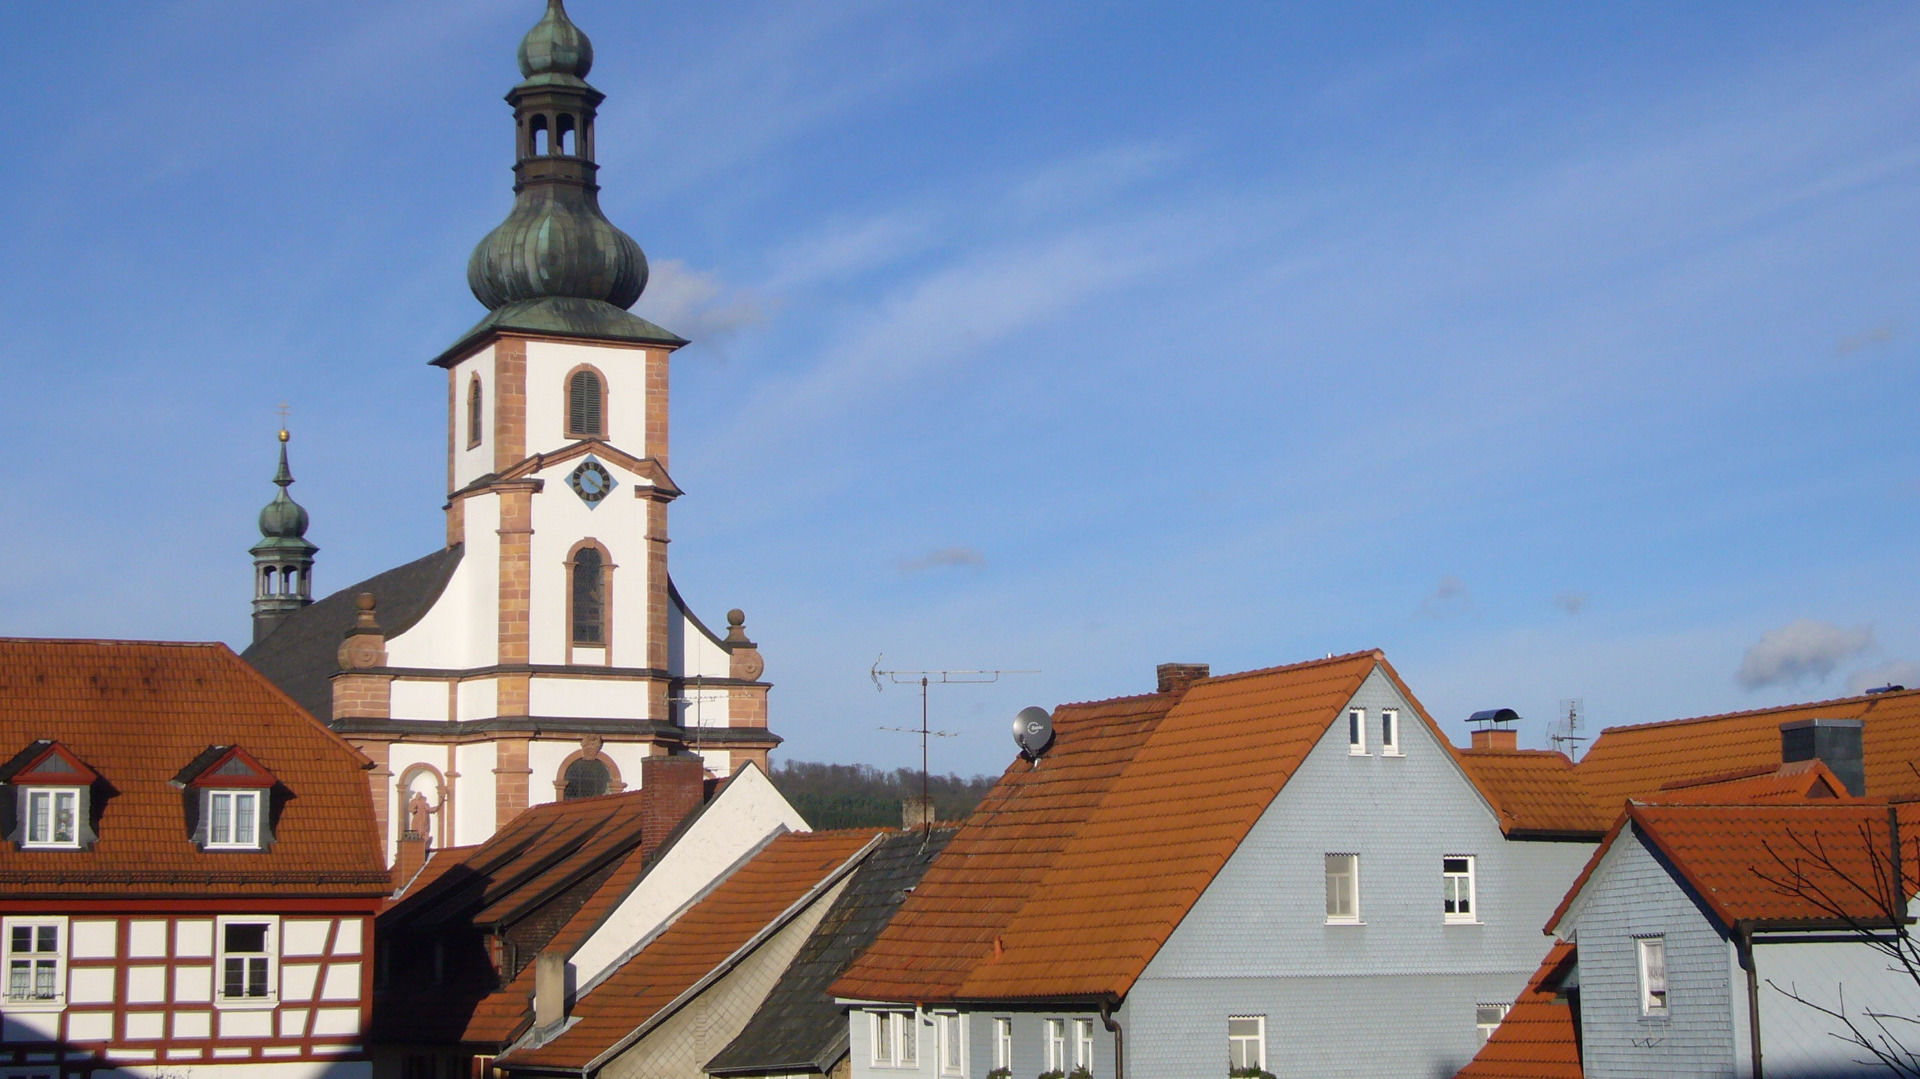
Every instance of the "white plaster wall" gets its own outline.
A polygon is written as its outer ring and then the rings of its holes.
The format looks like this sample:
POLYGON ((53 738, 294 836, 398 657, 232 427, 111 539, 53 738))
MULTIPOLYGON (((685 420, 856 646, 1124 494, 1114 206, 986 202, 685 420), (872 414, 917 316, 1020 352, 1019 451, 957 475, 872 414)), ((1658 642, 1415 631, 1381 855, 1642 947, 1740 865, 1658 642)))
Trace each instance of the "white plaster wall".
POLYGON ((388 662, 390 666, 444 669, 462 669, 493 664, 497 656, 498 566, 498 504, 495 497, 487 496, 466 500, 466 548, 458 568, 434 606, 410 629, 387 639, 388 662))
POLYGON ((698 752, 703 758, 707 769, 717 777, 725 778, 731 775, 732 771, 731 754, 727 751, 700 748, 698 752))
POLYGON ((529 743, 529 765, 532 771, 529 781, 529 805, 544 804, 558 800, 553 784, 559 773, 561 762, 582 748, 578 740, 561 741, 537 740, 529 743))
POLYGON ((584 539, 593 538, 603 545, 613 566, 609 628, 612 641, 612 666, 644 666, 646 661, 646 502, 633 493, 646 483, 611 460, 600 459, 619 485, 595 507, 576 496, 565 480, 582 460, 576 457, 537 473, 546 485, 533 500, 532 568, 530 606, 530 654, 534 663, 559 664, 567 662, 567 604, 570 586, 565 564, 573 547, 584 539))
MULTIPOLYGON (((1754 951, 1758 983, 1763 1070, 1770 1075, 1850 1075, 1849 1064, 1868 1055, 1848 1042, 1845 1025, 1814 1007, 1845 1012, 1865 1033, 1876 1037, 1881 1033, 1867 1011, 1897 1017, 1885 1021, 1889 1032, 1909 1050, 1920 1049, 1920 1039, 1907 1017, 1920 1015, 1920 984, 1903 970, 1892 969, 1889 957, 1863 942, 1843 941, 1831 943, 1757 944, 1754 951), (1789 998, 1788 991, 1795 992, 1809 1004, 1789 998)), ((1744 972, 1738 972, 1736 1011, 1745 1011, 1744 972)))
POLYGON ((682 695, 685 699, 684 703, 676 702, 676 718, 685 728, 724 728, 729 726, 731 702, 729 691, 722 689, 687 689, 682 695))
POLYGON ((579 678, 534 676, 530 679, 529 698, 533 715, 549 717, 590 718, 645 718, 647 709, 647 683, 635 680, 598 680, 579 678))
POLYGON ((493 742, 459 746, 456 755, 459 774, 453 785, 455 827, 451 842, 462 845, 479 843, 494 834, 497 802, 495 769, 497 762, 497 749, 493 742))
POLYGON ((397 719, 444 721, 448 719, 448 683, 439 681, 396 679, 391 684, 390 715, 397 719))
POLYGON ((330 1060, 268 1062, 259 1061, 189 1062, 176 1061, 153 1065, 121 1064, 110 1069, 96 1070, 92 1074, 100 1079, 120 1079, 125 1076, 143 1079, 214 1079, 218 1077, 260 1077, 264 1079, 368 1079, 372 1074, 372 1064, 366 1061, 330 1060))
POLYGON ((497 387, 494 375, 494 346, 490 345, 453 368, 450 388, 452 399, 453 490, 458 490, 492 470, 495 450, 493 428, 497 387), (467 428, 467 398, 471 376, 479 373, 482 387, 482 438, 479 446, 469 449, 470 433, 467 428))
POLYGON ((757 767, 743 768, 589 938, 569 958, 576 985, 584 986, 618 962, 626 953, 651 936, 747 854, 772 837, 786 831, 809 831, 807 824, 757 767))
POLYGON ((627 789, 634 790, 642 787, 641 776, 642 762, 649 754, 647 745, 632 743, 609 743, 602 746, 601 755, 611 760, 627 789))
POLYGON ((498 711, 498 684, 493 678, 465 680, 459 683, 457 690, 457 719, 468 720, 494 717, 498 711))
POLYGON ((543 452, 569 444, 564 428, 565 382, 568 372, 580 364, 592 364, 607 381, 607 442, 639 458, 649 454, 645 428, 645 354, 643 349, 530 340, 527 344, 527 435, 529 452, 543 452))
POLYGON ((730 675, 730 655, 724 648, 705 633, 679 604, 673 604, 669 619, 669 645, 670 669, 676 673, 712 677, 726 677, 730 675))

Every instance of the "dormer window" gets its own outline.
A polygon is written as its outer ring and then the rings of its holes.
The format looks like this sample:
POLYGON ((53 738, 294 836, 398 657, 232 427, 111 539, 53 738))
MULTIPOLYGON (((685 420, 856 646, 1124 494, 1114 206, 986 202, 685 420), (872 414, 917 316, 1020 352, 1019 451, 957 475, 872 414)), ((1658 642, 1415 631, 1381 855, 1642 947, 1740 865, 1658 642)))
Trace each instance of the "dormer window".
POLYGON ((207 851, 260 851, 271 843, 271 793, 276 780, 259 761, 238 746, 212 746, 203 751, 174 778, 173 784, 191 793, 188 826, 197 845, 207 851))
POLYGON ((259 826, 261 803, 259 791, 209 790, 206 794, 209 824, 206 843, 208 848, 226 848, 259 849, 261 830, 259 826))
POLYGON ((90 845, 94 837, 89 821, 91 785, 99 776, 65 747, 48 739, 31 743, 0 768, 0 776, 11 788, 14 825, 9 836, 21 849, 78 850, 90 845))

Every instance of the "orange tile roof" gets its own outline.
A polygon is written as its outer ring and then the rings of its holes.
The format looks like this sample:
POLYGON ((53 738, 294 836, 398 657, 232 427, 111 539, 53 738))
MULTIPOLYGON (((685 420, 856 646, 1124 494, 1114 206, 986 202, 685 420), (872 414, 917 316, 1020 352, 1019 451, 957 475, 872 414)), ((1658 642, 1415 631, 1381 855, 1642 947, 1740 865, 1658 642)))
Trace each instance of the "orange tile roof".
POLYGON ((1830 799, 1853 800, 1842 781, 1820 760, 1806 760, 1783 764, 1770 770, 1742 772, 1671 781, 1645 801, 1662 804, 1756 804, 1830 799))
POLYGON ((1456 1073, 1455 1079, 1583 1079, 1576 1015, 1572 1005, 1558 996, 1557 987, 1576 963, 1575 945, 1557 940, 1497 1029, 1468 1065, 1456 1073))
POLYGON ((303 710, 222 644, 0 639, 0 758, 12 756, 38 739, 57 741, 101 777, 94 805, 99 840, 84 851, 26 850, 0 843, 0 874, 12 896, 382 896, 392 887, 383 864, 364 772, 369 760, 303 710), (201 851, 190 838, 180 790, 169 783, 182 769, 214 745, 240 745, 292 795, 274 799, 273 840, 265 851, 201 851))
POLYGON ((1499 811, 1503 831, 1511 837, 1539 836, 1602 835, 1617 809, 1601 812, 1592 804, 1576 775, 1572 761, 1561 752, 1545 750, 1459 749, 1460 762, 1499 811))
POLYGON ((383 934, 445 934, 469 929, 483 932, 504 929, 533 915, 545 922, 551 903, 562 917, 539 940, 522 939, 521 967, 507 984, 491 991, 477 983, 378 993, 375 1041, 503 1046, 532 1022, 533 951, 554 947, 569 955, 604 919, 645 872, 645 860, 641 856, 643 794, 637 791, 531 806, 482 844, 435 851, 404 893, 381 915, 376 929, 383 934), (584 898, 569 894, 584 885, 591 889, 584 898))
POLYGON ((1795 804, 1733 805, 1650 805, 1631 802, 1586 865, 1547 924, 1554 933, 1600 862, 1629 827, 1657 848, 1723 927, 1748 924, 1764 927, 1879 920, 1890 910, 1901 911, 1914 890, 1917 838, 1909 834, 1901 841, 1905 897, 1890 899, 1890 808, 1882 803, 1820 800, 1795 804))
MULTIPOLYGON (((1379 668, 1406 692, 1379 652, 1364 652, 1307 663, 1199 680, 1184 692, 1062 707, 1055 715, 1056 742, 1035 766, 1016 760, 929 870, 885 932, 831 989, 842 998, 918 1001, 1122 997, 1369 673, 1379 668)), ((1446 740, 1409 693, 1415 712, 1442 745, 1446 740)))
POLYGON ((1574 770, 1597 804, 1615 810, 1629 798, 1651 796, 1665 784, 1690 777, 1775 768, 1780 762, 1780 724, 1812 718, 1862 719, 1866 796, 1891 799, 1920 798, 1920 775, 1908 763, 1920 759, 1920 690, 1907 690, 1759 710, 1612 728, 1603 731, 1574 770))
POLYGON ((576 1000, 564 1033, 537 1048, 519 1048, 502 1055, 499 1064, 533 1068, 584 1068, 630 1035, 720 965, 883 833, 874 828, 810 833, 788 833, 777 838, 708 893, 619 968, 576 1000))

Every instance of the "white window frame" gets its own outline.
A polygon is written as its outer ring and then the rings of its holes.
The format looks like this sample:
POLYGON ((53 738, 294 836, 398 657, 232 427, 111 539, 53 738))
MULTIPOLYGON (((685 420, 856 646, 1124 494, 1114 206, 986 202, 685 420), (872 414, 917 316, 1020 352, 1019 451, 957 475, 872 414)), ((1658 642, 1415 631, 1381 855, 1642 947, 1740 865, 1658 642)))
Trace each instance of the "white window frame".
POLYGON ((56 1011, 65 1007, 67 964, 68 918, 23 916, 0 919, 0 969, 4 969, 6 981, 0 984, 0 1001, 4 1001, 4 1010, 11 1012, 56 1011), (36 988, 30 988, 27 994, 16 997, 12 992, 15 963, 26 964, 29 987, 38 987, 38 973, 44 963, 51 966, 51 993, 40 997, 36 988), (16 952, 14 938, 17 930, 28 930, 30 949, 16 952), (53 949, 43 952, 38 946, 43 930, 53 930, 53 949))
POLYGON ((1257 1015, 1229 1015, 1228 1020, 1228 1041, 1230 1070, 1250 1066, 1266 1070, 1266 1015, 1257 1015), (1253 1034, 1235 1034, 1233 1025, 1251 1021, 1256 1025, 1253 1034), (1241 1055, 1235 1051, 1243 1045, 1253 1050, 1250 1055, 1252 1059, 1245 1064, 1237 1062, 1241 1055))
POLYGON ((1011 1070, 1013 1065, 1013 1026, 1011 1017, 997 1017, 993 1020, 994 1028, 994 1068, 1011 1070))
POLYGON ((21 846, 26 849, 77 849, 80 845, 80 816, 82 804, 80 788, 71 786, 24 787, 21 803, 25 817, 21 827, 21 846), (42 818, 35 811, 36 801, 46 804, 45 829, 38 828, 42 818), (66 809, 66 835, 63 839, 58 832, 63 801, 66 809))
POLYGON ((210 849, 239 850, 260 850, 263 846, 262 808, 265 802, 261 790, 253 788, 213 788, 206 791, 204 809, 207 822, 205 848, 210 849), (242 815, 249 821, 250 838, 240 839, 242 815), (225 836, 221 834, 221 817, 220 808, 224 803, 227 807, 225 836))
POLYGON ((1350 708, 1347 712, 1349 732, 1349 754, 1355 756, 1368 755, 1366 732, 1367 717, 1365 708, 1350 708))
POLYGON ((893 1016, 898 1013, 883 1011, 873 1011, 868 1013, 870 1018, 870 1050, 871 1064, 876 1067, 894 1067, 896 1042, 893 1033, 893 1016))
POLYGON ((1476 1027, 1481 1035, 1482 1044, 1489 1041, 1511 1008, 1510 1003, 1497 1003, 1481 1002, 1476 1005, 1475 1019, 1476 1027))
POLYGON ((937 1067, 939 1075, 956 1077, 965 1076, 967 1070, 966 1059, 965 1015, 953 1012, 936 1012, 937 1042, 937 1067))
POLYGON ((1664 1017, 1670 1013, 1670 980, 1668 959, 1665 949, 1665 939, 1663 935, 1636 938, 1637 967, 1639 979, 1641 1015, 1652 1017, 1664 1017), (1657 953, 1658 964, 1651 961, 1657 953))
POLYGON ((1330 852, 1323 857, 1328 889, 1326 923, 1330 925, 1362 925, 1360 902, 1360 855, 1352 852, 1330 852), (1339 911, 1334 890, 1336 882, 1343 882, 1346 911, 1339 911))
MULTIPOLYGON (((214 1003, 216 1008, 232 1010, 265 1009, 275 1007, 279 999, 280 953, 280 925, 278 915, 233 915, 217 917, 215 928, 214 1003), (227 933, 229 925, 259 925, 265 927, 263 952, 237 952, 234 957, 264 957, 265 963, 261 993, 227 996, 227 933)), ((250 967, 247 983, 252 982, 250 967)))
POLYGON ((1089 1019, 1075 1019, 1074 1024, 1075 1034, 1074 1059, 1075 1069, 1084 1069, 1091 1073, 1094 1060, 1093 1051, 1093 1021, 1089 1019))
POLYGON ((1046 1020, 1047 1043, 1046 1048, 1046 1070, 1050 1072, 1064 1072, 1066 1052, 1065 1045, 1065 1020, 1060 1018, 1051 1018, 1046 1020))
POLYGON ((896 1051, 896 1058, 899 1067, 918 1070, 919 1064, 918 1051, 919 1013, 917 1009, 897 1013, 896 1025, 900 1033, 896 1051))
POLYGON ((1443 924, 1479 924, 1477 897, 1477 857, 1470 854, 1451 854, 1443 856, 1443 924), (1464 881, 1466 910, 1457 910, 1458 894, 1458 885, 1464 881), (1465 862, 1465 872, 1455 872, 1448 869, 1448 864, 1460 860, 1465 862), (1449 911, 1449 905, 1457 908, 1449 911))
POLYGON ((1380 710, 1381 724, 1381 755, 1397 757, 1403 756, 1400 743, 1400 711, 1396 707, 1380 710))

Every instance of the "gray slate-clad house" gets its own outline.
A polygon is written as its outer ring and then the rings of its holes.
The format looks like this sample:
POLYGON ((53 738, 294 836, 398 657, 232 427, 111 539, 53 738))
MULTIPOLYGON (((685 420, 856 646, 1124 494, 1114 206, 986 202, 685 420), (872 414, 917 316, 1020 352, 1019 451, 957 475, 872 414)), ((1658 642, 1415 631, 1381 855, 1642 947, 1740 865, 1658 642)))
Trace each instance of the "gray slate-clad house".
POLYGON ((1555 799, 1524 792, 1559 792, 1566 758, 1482 748, 1511 766, 1498 784, 1480 781, 1470 752, 1454 749, 1377 651, 1211 678, 1202 668, 1167 665, 1156 694, 1057 708, 1051 745, 1015 761, 931 867, 888 927, 832 990, 850 1010, 851 1072, 856 1079, 978 1079, 1001 1067, 1015 1079, 1084 1067, 1097 1079, 1204 1079, 1243 1065, 1290 1077, 1449 1075, 1471 1057, 1504 1006, 1521 993, 1540 956, 1540 927, 1602 833, 1577 796, 1554 821, 1555 799))

